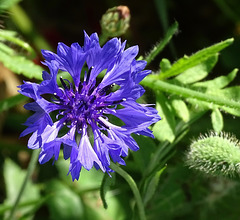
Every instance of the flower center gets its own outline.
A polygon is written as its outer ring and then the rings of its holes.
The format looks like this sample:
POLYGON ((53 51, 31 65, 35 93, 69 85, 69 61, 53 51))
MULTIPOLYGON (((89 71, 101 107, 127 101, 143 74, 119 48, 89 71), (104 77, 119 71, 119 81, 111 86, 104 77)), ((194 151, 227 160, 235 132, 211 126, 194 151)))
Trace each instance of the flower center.
POLYGON ((70 128, 76 126, 77 132, 81 133, 83 127, 96 125, 102 129, 108 129, 109 127, 102 122, 99 118, 103 115, 107 107, 115 107, 125 99, 110 102, 106 100, 109 95, 105 94, 113 87, 114 84, 105 87, 100 89, 96 85, 95 87, 95 82, 89 81, 89 77, 92 69, 91 67, 83 83, 80 82, 78 86, 73 86, 72 83, 65 79, 60 78, 61 83, 63 87, 59 87, 59 94, 54 93, 55 100, 53 101, 57 104, 61 106, 59 113, 56 117, 62 116, 63 125, 66 125, 70 128))

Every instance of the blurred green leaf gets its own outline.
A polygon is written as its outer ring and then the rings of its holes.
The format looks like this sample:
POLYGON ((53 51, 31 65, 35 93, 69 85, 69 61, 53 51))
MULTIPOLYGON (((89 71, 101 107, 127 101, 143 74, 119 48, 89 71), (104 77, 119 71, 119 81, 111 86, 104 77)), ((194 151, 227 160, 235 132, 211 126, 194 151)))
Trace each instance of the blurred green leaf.
POLYGON ((46 189, 48 194, 52 194, 52 195, 46 202, 50 212, 50 218, 53 220, 64 220, 69 219, 74 220, 78 220, 83 218, 83 208, 81 200, 79 196, 75 193, 67 186, 57 180, 53 180, 47 183, 46 184, 46 189))
POLYGON ((211 114, 211 120, 214 131, 219 133, 220 132, 223 130, 224 124, 222 115, 218 108, 214 108, 211 114))
POLYGON ((171 104, 177 116, 185 122, 188 122, 190 117, 190 114, 187 106, 185 102, 182 100, 178 98, 175 98, 171 99, 171 104))
POLYGON ((22 40, 17 37, 17 33, 13 31, 5 30, 0 30, 0 41, 6 42, 7 41, 15 44, 16 45, 17 45, 29 52, 30 54, 35 55, 35 53, 33 49, 29 44, 22 40))
POLYGON ((111 173, 112 177, 111 177, 106 173, 105 173, 103 178, 100 190, 100 195, 103 205, 103 206, 106 210, 108 207, 105 196, 106 196, 107 191, 109 191, 110 187, 114 185, 115 183, 115 173, 111 173))
MULTIPOLYGON (((147 165, 148 165, 151 158, 152 153, 157 149, 157 147, 153 139, 151 139, 151 138, 139 135, 133 135, 133 136, 137 143, 140 149, 137 151, 132 153, 132 155, 134 159, 133 164, 135 165, 134 167, 140 172, 141 172, 146 169, 147 165)), ((127 167, 130 162, 131 161, 127 161, 127 167)))
POLYGON ((1 0, 0 3, 0 12, 3 10, 9 9, 9 8, 20 1, 21 0, 1 0))
POLYGON ((15 73, 20 74, 22 74, 28 78, 33 78, 41 80, 42 78, 42 73, 43 69, 39 66, 35 64, 30 60, 29 60, 23 56, 15 55, 16 56, 11 56, 7 54, 0 50, 0 62, 2 62, 5 67, 6 67, 15 73))
POLYGON ((166 166, 165 166, 158 171, 152 176, 149 178, 148 179, 147 184, 146 182, 147 187, 146 185, 143 195, 144 193, 143 200, 145 207, 147 203, 151 200, 155 193, 157 189, 159 182, 160 177, 163 172, 166 168, 166 166))
MULTIPOLYGON (((26 175, 26 171, 21 169, 21 168, 12 161, 10 159, 6 159, 4 163, 4 167, 3 171, 6 189, 6 199, 4 202, 5 205, 12 205, 15 201, 19 191, 26 175)), ((39 199, 40 199, 40 192, 39 188, 30 181, 28 181, 27 185, 23 194, 21 198, 20 203, 25 203, 29 201, 33 201, 39 199)), ((19 208, 18 209, 16 213, 19 217, 27 213, 31 212, 31 210, 35 208, 36 203, 31 203, 27 206, 26 206, 19 208)), ((33 217, 31 216, 30 216, 26 219, 30 219, 33 217)))
POLYGON ((158 114, 160 115, 162 119, 156 123, 153 127, 153 133, 156 138, 160 141, 164 141, 167 140, 172 143, 175 137, 175 120, 174 116, 173 111, 167 99, 164 95, 164 94, 159 91, 156 91, 156 98, 157 96, 156 105, 156 109, 158 110, 158 114))
POLYGON ((163 72, 165 72, 171 68, 171 64, 169 60, 165 58, 163 58, 160 63, 160 70, 163 72))
POLYGON ((201 63, 202 63, 208 59, 213 56, 217 53, 233 43, 233 39, 232 38, 213 45, 207 48, 203 49, 189 57, 187 56, 185 56, 177 61, 172 65, 171 69, 167 70, 168 71, 163 72, 159 75, 159 79, 163 79, 178 75, 179 74, 201 63))
POLYGON ((5 111, 27 100, 29 98, 20 94, 17 95, 13 96, 0 101, 0 112, 5 111))
POLYGON ((212 56, 205 60, 201 63, 193 67, 188 69, 174 78, 174 80, 176 80, 184 84, 190 84, 201 80, 205 78, 210 72, 217 62, 218 60, 218 54, 216 54, 212 56))
POLYGON ((203 87, 208 89, 206 90, 212 90, 221 89, 225 87, 231 82, 235 79, 236 75, 237 75, 238 69, 235 69, 226 76, 221 76, 217 77, 212 80, 210 80, 202 82, 198 82, 193 85, 197 87, 203 87))

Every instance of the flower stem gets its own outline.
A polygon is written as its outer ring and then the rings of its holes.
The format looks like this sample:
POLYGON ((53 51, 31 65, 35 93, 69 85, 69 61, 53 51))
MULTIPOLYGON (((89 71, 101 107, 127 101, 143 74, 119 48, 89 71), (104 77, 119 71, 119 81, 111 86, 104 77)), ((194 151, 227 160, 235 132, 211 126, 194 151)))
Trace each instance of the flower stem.
POLYGON ((12 220, 14 216, 16 210, 22 196, 27 185, 28 181, 34 170, 34 168, 35 168, 39 153, 39 150, 34 150, 32 154, 32 156, 28 166, 27 173, 20 189, 19 193, 11 210, 8 220, 12 220))
POLYGON ((110 168, 120 175, 126 180, 130 187, 135 197, 137 206, 138 206, 139 219, 142 220, 146 220, 145 212, 143 202, 140 193, 136 184, 132 177, 126 172, 118 166, 116 164, 112 163, 111 162, 110 168))
POLYGON ((154 90, 158 90, 174 94, 185 97, 186 98, 191 98, 210 103, 215 104, 222 107, 228 107, 238 109, 240 109, 240 103, 236 101, 219 97, 214 94, 208 94, 193 90, 194 89, 184 88, 184 87, 172 84, 165 81, 160 80, 156 80, 154 77, 148 76, 141 82, 141 84, 150 88, 154 90))

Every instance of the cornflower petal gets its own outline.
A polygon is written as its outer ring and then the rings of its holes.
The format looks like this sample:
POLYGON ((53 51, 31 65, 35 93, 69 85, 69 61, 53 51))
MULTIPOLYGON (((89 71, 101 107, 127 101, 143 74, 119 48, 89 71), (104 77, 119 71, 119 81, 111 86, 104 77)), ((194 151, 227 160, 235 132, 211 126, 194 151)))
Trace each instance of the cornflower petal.
POLYGON ((51 159, 58 160, 61 147, 63 148, 63 158, 70 161, 68 174, 71 174, 73 181, 79 179, 81 169, 91 170, 94 167, 108 173, 113 172, 109 167, 111 160, 122 165, 125 165, 124 157, 128 156, 129 150, 136 151, 140 148, 131 135, 134 133, 143 135, 153 137, 152 132, 148 127, 161 119, 156 110, 148 105, 142 105, 135 101, 142 96, 145 91, 139 82, 152 71, 144 70, 146 65, 146 61, 138 61, 135 59, 138 53, 138 46, 134 46, 126 49, 126 41, 122 43, 120 39, 114 38, 110 40, 102 47, 99 44, 99 40, 96 33, 89 36, 84 31, 84 45, 81 47, 78 43, 74 43, 69 47, 63 43, 59 43, 57 49, 57 53, 45 50, 41 50, 45 60, 43 64, 49 68, 49 72, 43 71, 43 80, 40 84, 27 82, 20 86, 20 93, 32 99, 34 101, 23 106, 28 110, 35 112, 25 123, 27 127, 20 136, 31 134, 28 143, 28 147, 32 149, 40 148, 39 163, 45 163, 51 159), (67 71, 73 79, 71 80, 60 77, 60 83, 57 83, 57 75, 61 71, 67 71), (114 121, 110 120, 109 115, 113 115, 122 121, 122 126, 115 125, 114 121), (97 80, 97 76, 105 70, 105 75, 101 80, 97 80))

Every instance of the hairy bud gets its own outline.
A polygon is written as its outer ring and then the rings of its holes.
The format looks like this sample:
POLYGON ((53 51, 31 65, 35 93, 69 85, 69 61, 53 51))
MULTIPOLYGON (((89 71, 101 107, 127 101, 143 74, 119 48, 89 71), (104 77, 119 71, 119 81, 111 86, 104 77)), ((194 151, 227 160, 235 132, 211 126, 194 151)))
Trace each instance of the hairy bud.
POLYGON ((216 175, 225 176, 231 177, 240 176, 240 148, 239 141, 233 136, 229 134, 225 133, 215 134, 217 133, 211 133, 210 135, 202 136, 197 140, 193 141, 188 152, 186 156, 187 159, 186 162, 189 167, 204 172, 208 174, 216 175))

